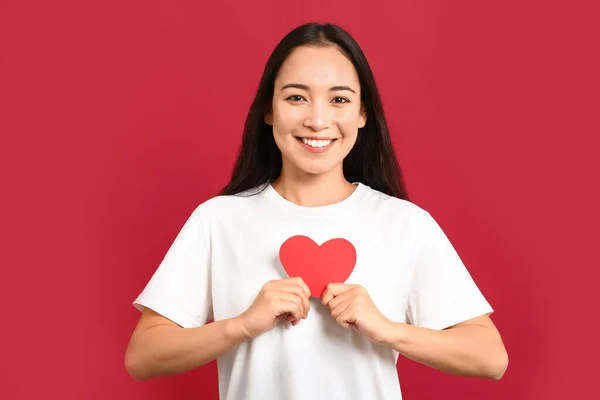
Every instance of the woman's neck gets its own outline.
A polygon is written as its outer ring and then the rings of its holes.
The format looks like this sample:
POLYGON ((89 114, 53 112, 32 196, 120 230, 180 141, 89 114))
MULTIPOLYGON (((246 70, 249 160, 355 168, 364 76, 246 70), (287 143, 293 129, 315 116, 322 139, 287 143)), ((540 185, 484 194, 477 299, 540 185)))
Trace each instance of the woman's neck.
POLYGON ((306 207, 315 207, 324 206, 337 203, 342 201, 351 195, 356 188, 356 186, 346 180, 342 174, 327 173, 323 174, 306 176, 302 177, 298 176, 291 176, 282 172, 279 177, 272 183, 272 187, 283 197, 287 200, 298 205, 306 207))

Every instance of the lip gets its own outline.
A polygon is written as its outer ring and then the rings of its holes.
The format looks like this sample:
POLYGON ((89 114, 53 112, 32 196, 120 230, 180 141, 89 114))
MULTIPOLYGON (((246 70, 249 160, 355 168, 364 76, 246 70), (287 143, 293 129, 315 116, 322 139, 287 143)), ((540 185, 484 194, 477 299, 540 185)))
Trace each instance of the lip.
POLYGON ((335 143, 336 143, 337 139, 328 139, 318 138, 320 139, 307 138, 305 139, 318 140, 332 140, 332 142, 328 145, 323 147, 315 148, 305 144, 300 137, 297 137, 298 142, 307 150, 310 152, 315 153, 323 153, 330 149, 335 143))
POLYGON ((296 137, 299 139, 317 140, 336 140, 336 138, 332 138, 316 137, 296 137))

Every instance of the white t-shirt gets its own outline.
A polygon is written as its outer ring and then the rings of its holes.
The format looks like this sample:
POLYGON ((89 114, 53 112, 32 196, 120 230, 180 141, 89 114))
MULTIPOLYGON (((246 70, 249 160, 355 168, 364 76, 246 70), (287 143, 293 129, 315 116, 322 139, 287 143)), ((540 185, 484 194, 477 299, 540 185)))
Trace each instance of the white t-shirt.
MULTIPOLYGON (((238 316, 248 308, 266 282, 288 277, 277 257, 281 244, 292 235, 306 235, 319 244, 333 238, 345 238, 355 245, 357 256, 356 266, 346 283, 360 284, 365 288, 380 311, 391 320, 439 330, 478 316, 491 313, 492 309, 478 288, 445 234, 429 213, 412 203, 389 196, 358 182, 355 192, 341 202, 321 207, 302 207, 286 200, 267 183, 259 193, 248 196, 217 196, 198 206, 191 215, 145 288, 133 303, 137 308, 148 307, 185 328, 199 327, 212 319, 216 321, 238 316)), ((342 399, 402 399, 396 364, 398 353, 389 347, 372 343, 353 330, 340 327, 319 300, 311 298, 311 308, 306 319, 293 326, 284 320, 274 328, 218 357, 219 391, 221 400, 342 399)))

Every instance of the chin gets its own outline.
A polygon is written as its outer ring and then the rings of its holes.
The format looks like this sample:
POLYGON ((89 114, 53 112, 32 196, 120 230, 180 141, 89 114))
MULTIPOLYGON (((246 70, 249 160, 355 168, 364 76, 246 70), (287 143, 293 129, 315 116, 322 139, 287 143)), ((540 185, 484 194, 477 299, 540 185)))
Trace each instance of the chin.
POLYGON ((334 170, 337 164, 318 165, 310 164, 298 165, 294 166, 301 171, 307 174, 312 175, 321 175, 330 172, 334 170))

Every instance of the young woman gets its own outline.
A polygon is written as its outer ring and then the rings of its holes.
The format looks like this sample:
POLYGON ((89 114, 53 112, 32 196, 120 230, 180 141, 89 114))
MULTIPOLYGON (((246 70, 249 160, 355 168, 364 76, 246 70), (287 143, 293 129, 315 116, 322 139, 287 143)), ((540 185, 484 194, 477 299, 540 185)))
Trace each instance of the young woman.
POLYGON ((179 373, 218 359, 220 399, 401 399, 396 363, 399 354, 451 374, 499 379, 509 363, 501 338, 489 316, 492 310, 442 230, 428 212, 409 202, 391 142, 376 84, 364 54, 350 35, 338 26, 312 23, 297 27, 280 42, 269 59, 245 124, 241 148, 231 180, 220 195, 197 206, 134 305, 143 312, 131 339, 125 361, 128 372, 137 380, 179 373), (329 282, 322 293, 313 293, 302 277, 287 275, 278 253, 285 240, 296 235, 307 236, 319 245, 337 237, 351 242, 356 257, 353 271, 344 282, 329 282))

